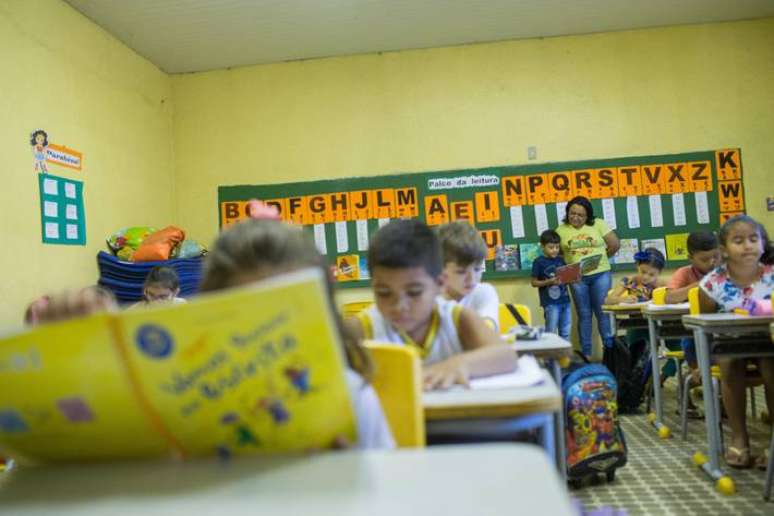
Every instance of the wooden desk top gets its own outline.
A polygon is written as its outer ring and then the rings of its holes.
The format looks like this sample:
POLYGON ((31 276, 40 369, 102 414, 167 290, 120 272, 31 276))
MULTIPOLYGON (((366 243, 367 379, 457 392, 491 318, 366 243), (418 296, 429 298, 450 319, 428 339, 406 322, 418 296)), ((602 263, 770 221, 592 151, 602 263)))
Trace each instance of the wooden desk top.
POLYGON ((621 303, 623 304, 607 305, 602 305, 602 311, 604 312, 613 313, 614 315, 623 314, 639 314, 642 312, 643 308, 647 306, 647 303, 633 303, 629 304, 621 303))
POLYGON ((63 466, 25 469, 20 468, 0 479, 0 507, 4 513, 18 515, 81 515, 232 514, 343 516, 366 514, 370 516, 504 514, 513 513, 514 507, 526 514, 572 515, 568 494, 544 451, 532 445, 507 443, 364 452, 350 451, 291 457, 244 457, 226 462, 213 460, 178 463, 130 463, 63 466))
POLYGON ((730 313, 708 313, 710 314, 688 315, 684 315, 682 319, 685 325, 701 327, 710 329, 728 327, 742 327, 749 326, 752 331, 760 331, 770 325, 774 320, 774 316, 758 316, 742 315, 730 313))
POLYGON ((423 403, 425 420, 438 420, 515 417, 532 414, 559 411, 562 407, 562 399, 561 392, 548 372, 543 370, 544 377, 542 383, 530 387, 494 389, 469 389, 457 387, 444 391, 431 391, 423 394, 423 403))

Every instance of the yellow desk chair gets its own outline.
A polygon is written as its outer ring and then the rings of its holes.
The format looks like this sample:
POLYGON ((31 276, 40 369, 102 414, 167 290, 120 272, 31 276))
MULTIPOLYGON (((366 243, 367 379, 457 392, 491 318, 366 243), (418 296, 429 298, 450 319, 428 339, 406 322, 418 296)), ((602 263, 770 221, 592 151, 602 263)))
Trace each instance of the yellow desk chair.
POLYGON ((394 438, 398 447, 425 447, 425 423, 422 402, 422 384, 421 361, 416 350, 410 347, 391 344, 384 344, 373 341, 366 341, 365 346, 370 353, 374 364, 374 372, 372 384, 379 398, 394 438))
MULTIPOLYGON (((682 406, 682 398, 684 391, 684 381, 682 367, 685 358, 683 350, 674 350, 664 349, 664 351, 660 358, 674 361, 678 378, 677 392, 678 406, 682 406)), ((665 299, 667 288, 665 287, 660 287, 653 290, 652 301, 654 305, 666 305, 665 299)), ((651 398, 652 394, 648 392, 647 411, 649 414, 650 410, 651 398)))
MULTIPOLYGON (((508 304, 504 303, 500 303, 499 308, 499 323, 500 333, 503 334, 507 333, 509 329, 518 323, 517 319, 512 314, 508 308, 508 304)), ((526 305, 520 304, 510 304, 521 317, 527 325, 531 325, 532 323, 530 308, 526 305)))
POLYGON ((374 303, 371 301, 357 301, 355 302, 349 302, 342 305, 341 310, 342 317, 345 319, 352 317, 364 310, 370 307, 374 303))

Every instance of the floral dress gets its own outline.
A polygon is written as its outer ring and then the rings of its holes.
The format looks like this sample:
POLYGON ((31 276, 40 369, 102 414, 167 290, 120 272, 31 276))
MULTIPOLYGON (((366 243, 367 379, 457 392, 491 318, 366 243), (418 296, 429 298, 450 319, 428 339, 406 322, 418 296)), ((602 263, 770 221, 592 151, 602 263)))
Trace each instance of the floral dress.
POLYGON ((700 289, 718 305, 720 311, 729 312, 735 309, 743 309, 751 313, 755 313, 759 300, 770 300, 774 283, 774 265, 764 265, 760 278, 748 287, 741 288, 730 278, 725 263, 706 275, 700 282, 700 289))

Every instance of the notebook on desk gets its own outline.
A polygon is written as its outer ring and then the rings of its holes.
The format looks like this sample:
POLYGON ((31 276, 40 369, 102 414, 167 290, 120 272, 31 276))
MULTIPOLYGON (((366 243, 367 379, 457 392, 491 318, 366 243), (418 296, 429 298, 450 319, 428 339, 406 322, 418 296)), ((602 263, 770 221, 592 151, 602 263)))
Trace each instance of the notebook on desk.
POLYGON ((273 278, 256 285, 199 297, 186 304, 91 316, 42 326, 0 340, 0 454, 30 462, 55 461, 85 461, 137 457, 223 455, 310 449, 329 446, 338 435, 354 439, 354 419, 344 373, 344 359, 321 271, 307 270, 273 278))

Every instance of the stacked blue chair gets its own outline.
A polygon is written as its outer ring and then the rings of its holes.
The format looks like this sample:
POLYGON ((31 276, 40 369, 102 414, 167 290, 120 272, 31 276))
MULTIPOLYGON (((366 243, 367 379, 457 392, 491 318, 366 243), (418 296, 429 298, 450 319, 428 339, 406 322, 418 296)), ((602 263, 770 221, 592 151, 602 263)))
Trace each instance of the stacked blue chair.
POLYGON ((202 257, 182 259, 174 259, 163 261, 134 263, 121 261, 110 253, 100 251, 97 258, 100 275, 98 285, 112 291, 120 303, 131 303, 139 301, 142 297, 143 285, 145 278, 152 268, 159 265, 169 266, 177 271, 180 282, 180 297, 190 297, 198 291, 202 273, 202 257))

